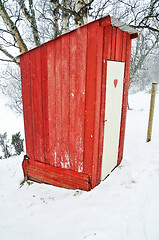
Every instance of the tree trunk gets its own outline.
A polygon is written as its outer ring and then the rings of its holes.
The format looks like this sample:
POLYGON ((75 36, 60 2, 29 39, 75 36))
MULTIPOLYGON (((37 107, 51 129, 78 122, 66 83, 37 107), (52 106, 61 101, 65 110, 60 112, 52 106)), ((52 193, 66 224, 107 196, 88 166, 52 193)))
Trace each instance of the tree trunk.
POLYGON ((57 5, 57 3, 59 3, 57 0, 56 4, 53 2, 51 2, 51 5, 54 17, 54 23, 53 27, 54 31, 54 38, 56 38, 58 36, 59 32, 58 20, 59 18, 59 9, 57 5))
POLYGON ((75 20, 76 27, 78 27, 84 24, 87 24, 88 12, 87 6, 85 9, 84 7, 88 2, 88 0, 76 0, 75 6, 75 10, 79 15, 79 17, 80 18, 76 19, 75 20))
MULTIPOLYGON (((63 34, 69 31, 69 13, 65 11, 63 12, 63 16, 62 23, 63 21, 62 32, 63 34)), ((63 0, 63 6, 67 9, 69 9, 69 0, 63 0)))

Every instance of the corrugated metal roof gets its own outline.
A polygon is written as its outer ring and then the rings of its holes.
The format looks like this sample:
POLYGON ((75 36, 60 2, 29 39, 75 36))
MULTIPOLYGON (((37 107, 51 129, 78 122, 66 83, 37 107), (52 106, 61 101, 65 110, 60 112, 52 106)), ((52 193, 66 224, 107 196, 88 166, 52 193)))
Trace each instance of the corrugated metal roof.
POLYGON ((113 17, 109 17, 111 18, 111 24, 112 26, 116 26, 117 27, 123 31, 125 31, 129 33, 130 34, 134 34, 139 32, 135 29, 136 28, 131 27, 124 23, 123 23, 119 20, 113 17))

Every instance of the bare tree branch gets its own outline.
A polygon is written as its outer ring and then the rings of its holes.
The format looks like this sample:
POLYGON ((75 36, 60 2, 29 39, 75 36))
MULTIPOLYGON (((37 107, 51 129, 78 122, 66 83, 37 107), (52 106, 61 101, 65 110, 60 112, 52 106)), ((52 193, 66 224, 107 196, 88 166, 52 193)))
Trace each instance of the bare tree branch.
POLYGON ((31 27, 34 39, 34 41, 37 47, 38 46, 40 45, 40 41, 37 25, 35 16, 35 12, 33 6, 33 1, 31 0, 29 0, 29 6, 31 14, 29 12, 26 6, 25 5, 24 0, 17 0, 17 1, 19 5, 22 10, 22 11, 26 18, 29 22, 31 27))
POLYGON ((90 2, 86 3, 84 1, 84 6, 80 8, 79 12, 81 12, 87 8, 89 8, 91 5, 95 0, 91 0, 90 2))
MULTIPOLYGON (((68 13, 73 16, 74 16, 75 22, 78 23, 76 24, 81 23, 81 17, 79 13, 74 10, 73 10, 69 8, 64 7, 64 6, 57 1, 55 0, 50 0, 50 2, 54 3, 56 6, 57 7, 63 12, 68 13)), ((83 21, 82 22, 83 24, 83 21)))
MULTIPOLYGON (((69 31, 69 13, 67 12, 63 12, 62 21, 63 25, 62 23, 62 33, 65 33, 69 31)), ((69 8, 69 1, 67 0, 62 0, 63 5, 65 8, 69 8)))
POLYGON ((137 29, 148 29, 154 32, 155 32, 159 33, 159 29, 158 28, 154 28, 149 25, 142 25, 144 26, 140 25, 136 26, 131 24, 130 26, 131 26, 137 29))
POLYGON ((5 62, 15 63, 16 62, 12 60, 4 59, 0 58, 0 61, 5 62))
MULTIPOLYGON (((55 3, 51 2, 51 5, 54 18, 54 24, 53 22, 54 30, 54 37, 55 39, 58 35, 59 31, 58 21, 59 15, 59 9, 56 5, 55 3)), ((56 1, 59 3, 59 0, 56 1)))
POLYGON ((21 52, 26 52, 28 50, 26 44, 25 45, 24 41, 21 36, 19 31, 14 23, 8 15, 5 9, 1 0, 0 1, 0 14, 3 19, 4 22, 6 23, 10 30, 12 32, 16 39, 19 47, 20 47, 21 52))
MULTIPOLYGON (((146 46, 141 46, 141 42, 140 38, 137 39, 137 43, 135 51, 134 57, 131 62, 131 66, 130 81, 130 85, 132 82, 132 80, 139 69, 141 69, 141 67, 146 58, 154 48, 157 44, 159 39, 159 35, 157 35, 155 40, 153 42, 151 46, 150 45, 148 49, 145 49, 144 47, 146 46), (141 51, 143 47, 143 54, 141 51), (139 55, 139 60, 138 58, 139 55)), ((142 44, 145 45, 144 41, 142 44)))
MULTIPOLYGON (((2 51, 7 57, 11 59, 10 61, 14 62, 15 63, 19 66, 20 66, 20 64, 14 56, 12 55, 5 49, 0 45, 0 51, 2 51)), ((10 60, 6 60, 6 59, 3 61, 8 61, 10 60)))

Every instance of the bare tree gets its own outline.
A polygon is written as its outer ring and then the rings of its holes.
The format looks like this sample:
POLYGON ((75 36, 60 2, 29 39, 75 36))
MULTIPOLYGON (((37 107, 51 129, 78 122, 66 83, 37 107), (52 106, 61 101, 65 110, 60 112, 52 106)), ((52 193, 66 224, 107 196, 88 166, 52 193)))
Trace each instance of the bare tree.
POLYGON ((21 89, 20 73, 20 69, 12 66, 8 65, 8 67, 3 71, 1 75, 2 75, 1 80, 3 83, 3 93, 9 97, 8 107, 12 109, 12 110, 18 114, 22 114, 23 112, 22 102, 21 89))
MULTIPOLYGON (((159 49, 157 45, 158 44, 156 44, 147 55, 144 60, 141 64, 140 68, 136 71, 133 77, 132 79, 131 77, 130 88, 130 92, 144 91, 143 90, 150 92, 152 86, 152 82, 154 82, 159 83, 159 70, 158 66, 159 62, 159 49)), ((131 62, 133 65, 133 58, 131 62)), ((132 73, 133 75, 133 72, 130 74, 130 78, 132 73)), ((133 70, 133 68, 131 69, 133 70)))
POLYGON ((31 0, 23 1, 25 0, 0 0, 0 14, 2 21, 0 28, 0 50, 7 58, 2 57, 2 61, 11 61, 19 64, 14 56, 19 52, 23 53, 34 46, 38 46, 45 41, 49 40, 69 30, 72 19, 77 27, 87 23, 88 15, 90 19, 100 17, 104 14, 113 13, 114 16, 130 24, 138 29, 148 29, 159 34, 159 7, 158 0, 150 0, 145 3, 145 1, 129 0, 125 1, 121 0, 105 0, 101 1, 93 0, 76 0, 72 1, 68 0, 43 0, 39 1, 31 0), (15 54, 8 49, 9 46, 16 49, 15 54), (46 37, 43 37, 45 33, 46 37), (28 32, 29 34, 29 40, 28 37, 28 32))
MULTIPOLYGON (((139 38, 133 41, 131 57, 130 81, 130 87, 133 83, 138 85, 137 81, 141 83, 139 80, 139 75, 141 76, 140 71, 145 72, 144 64, 150 54, 155 54, 156 56, 156 51, 153 51, 157 46, 159 38, 159 4, 158 0, 143 1, 131 0, 124 1, 122 0, 117 0, 119 1, 114 0, 112 3, 112 11, 111 9, 112 14, 123 21, 127 22, 131 26, 135 28, 139 31, 139 38)), ((143 78, 142 83, 144 85, 145 80, 143 78)))
POLYGON ((130 84, 131 86, 134 77, 138 70, 141 69, 142 66, 146 58, 153 50, 156 47, 159 40, 159 34, 154 34, 154 32, 152 37, 150 34, 150 32, 146 32, 145 34, 140 33, 139 36, 139 37, 136 41, 136 45, 133 47, 132 52, 131 65, 130 80, 130 84))
MULTIPOLYGON (((127 23, 141 31, 140 37, 133 49, 132 55, 131 74, 130 79, 132 80, 143 64, 146 58, 157 44, 159 31, 159 7, 158 0, 147 0, 146 2, 143 0, 104 0, 100 1, 96 0, 40 0, 42 1, 34 0, 0 0, 0 60, 4 62, 13 63, 19 67, 19 62, 16 56, 30 49, 69 31, 69 30, 87 23, 87 22, 105 15, 110 14, 119 19, 127 23)), ((0 86, 6 86, 6 76, 7 76, 10 82, 12 77, 13 81, 7 85, 12 85, 17 83, 17 75, 13 74, 13 70, 9 69, 11 74, 8 73, 1 79, 0 86)), ((21 102, 20 95, 15 103, 19 104, 21 102)), ((21 105, 15 111, 21 111, 21 105)), ((19 79, 19 85, 17 85, 17 89, 19 89, 20 81, 19 79)), ((10 97, 12 93, 8 89, 10 97)))
POLYGON ((76 27, 85 24, 87 21, 88 7, 96 0, 91 0, 88 4, 87 0, 76 0, 72 1, 68 0, 43 0, 39 1, 31 0, 23 1, 25 0, 0 0, 0 14, 1 18, 0 31, 0 50, 3 54, 1 58, 2 62, 3 61, 13 62, 19 65, 16 55, 27 51, 33 47, 38 46, 42 43, 51 39, 65 32, 69 31, 70 19, 75 22, 76 27), (6 57, 5 59, 4 54, 6 57))

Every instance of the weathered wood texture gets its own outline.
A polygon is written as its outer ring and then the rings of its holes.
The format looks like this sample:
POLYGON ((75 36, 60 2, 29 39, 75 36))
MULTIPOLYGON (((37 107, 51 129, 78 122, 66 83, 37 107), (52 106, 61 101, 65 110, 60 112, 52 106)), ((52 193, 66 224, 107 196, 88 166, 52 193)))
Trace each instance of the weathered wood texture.
POLYGON ((100 180, 101 172, 101 168, 103 151, 104 129, 105 103, 106 86, 107 64, 107 60, 126 62, 125 63, 124 83, 123 90, 122 109, 121 116, 120 133, 119 144, 118 159, 117 164, 119 165, 122 159, 123 153, 124 142, 125 132, 126 117, 127 107, 128 91, 129 81, 130 59, 131 49, 131 45, 130 34, 123 32, 115 27, 109 26, 104 28, 104 39, 103 60, 103 66, 102 83, 101 100, 100 107, 101 105, 100 120, 100 124, 99 128, 100 130, 99 143, 98 162, 98 166, 96 176, 96 184, 99 184, 100 180))
POLYGON ((21 68, 22 89, 26 146, 26 153, 30 161, 26 164, 22 164, 25 169, 25 173, 31 179, 42 182, 46 182, 57 186, 83 189, 88 190, 100 183, 101 165, 103 150, 104 124, 105 105, 106 79, 107 60, 121 61, 125 62, 125 71, 123 97, 121 124, 119 147, 118 165, 121 161, 123 152, 125 129, 127 100, 128 94, 131 41, 130 34, 123 32, 119 29, 110 25, 110 17, 102 20, 95 21, 76 30, 55 39, 20 56, 21 68))
POLYGON ((23 93, 25 128, 27 148, 27 155, 34 160, 49 164, 56 167, 69 169, 79 172, 83 171, 84 136, 85 102, 86 59, 87 37, 87 27, 63 36, 47 43, 21 56, 22 89, 23 93))
POLYGON ((23 170, 25 174, 25 178, 28 179, 36 181, 36 182, 45 183, 51 184, 55 186, 68 188, 73 189, 80 189, 88 191, 92 188, 91 187, 90 182, 88 174, 83 173, 79 173, 71 170, 55 167, 54 166, 31 160, 32 159, 24 159, 23 164, 23 170))

